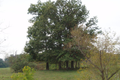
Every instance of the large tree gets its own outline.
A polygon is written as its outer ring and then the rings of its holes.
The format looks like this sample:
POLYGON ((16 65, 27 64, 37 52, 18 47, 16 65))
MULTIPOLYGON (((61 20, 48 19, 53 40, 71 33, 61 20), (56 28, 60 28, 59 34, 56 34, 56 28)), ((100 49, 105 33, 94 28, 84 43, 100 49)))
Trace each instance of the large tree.
MULTIPOLYGON (((97 21, 95 17, 90 19, 91 20, 86 21, 88 17, 89 12, 86 8, 85 5, 82 5, 82 2, 77 0, 56 0, 55 2, 53 1, 49 1, 42 3, 44 2, 38 1, 38 3, 36 4, 31 4, 29 10, 28 8, 28 13, 34 15, 34 17, 29 21, 34 24, 32 26, 28 28, 28 34, 29 42, 27 42, 25 47, 25 51, 30 54, 32 59, 33 59, 43 60, 47 62, 47 68, 48 66, 48 62, 53 63, 59 63, 59 68, 61 68, 61 61, 65 61, 66 63, 67 69, 68 67, 68 61, 72 61, 71 62, 73 65, 73 61, 79 60, 82 56, 82 54, 78 53, 80 54, 75 53, 76 51, 74 48, 66 46, 72 41, 71 33, 70 32, 74 26, 78 26, 79 24, 83 24, 91 29, 92 28, 91 26, 95 25, 97 21), (38 59, 38 55, 42 56, 38 59)), ((98 28, 94 28, 93 31, 93 32, 98 28)), ((72 67, 74 66, 72 65, 71 65, 72 67)), ((77 52, 79 52, 78 50, 77 52)))

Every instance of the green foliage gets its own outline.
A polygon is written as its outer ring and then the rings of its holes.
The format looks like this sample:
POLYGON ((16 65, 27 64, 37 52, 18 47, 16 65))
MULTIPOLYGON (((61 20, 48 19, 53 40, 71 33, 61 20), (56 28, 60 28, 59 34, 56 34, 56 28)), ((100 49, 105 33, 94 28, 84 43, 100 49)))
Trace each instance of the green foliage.
POLYGON ((30 58, 29 54, 23 53, 25 54, 13 55, 12 55, 9 57, 8 58, 11 69, 15 72, 22 72, 22 68, 25 66, 28 66, 35 69, 36 70, 41 70, 42 69, 43 70, 45 66, 41 65, 44 64, 40 61, 41 62, 32 62, 28 61, 30 60, 30 58))
POLYGON ((80 61, 80 59, 84 59, 84 57, 80 52, 79 50, 75 49, 70 49, 72 50, 67 50, 61 51, 63 52, 56 57, 60 60, 58 61, 64 61, 62 62, 67 61, 80 61))
POLYGON ((37 63, 33 62, 29 62, 27 66, 28 66, 32 68, 36 69, 37 63))
POLYGON ((88 33, 91 35, 94 34, 97 29, 98 31, 98 28, 96 27, 92 27, 90 26, 96 25, 97 19, 96 21, 96 17, 92 18, 87 22, 87 20, 89 12, 86 8, 85 5, 82 5, 82 2, 77 2, 77 0, 62 0, 50 1, 50 0, 48 1, 43 3, 40 1, 39 0, 37 4, 31 4, 29 10, 28 8, 28 13, 34 15, 34 17, 29 21, 34 24, 32 26, 28 28, 28 32, 27 38, 28 36, 29 40, 26 44, 25 49, 24 47, 25 52, 29 53, 31 56, 31 61, 32 59, 34 60, 45 61, 51 63, 57 63, 61 61, 76 61, 83 57, 83 56, 80 52, 76 53, 76 50, 72 44, 72 47, 69 47, 69 43, 71 43, 72 39, 71 32, 72 28, 79 25, 80 24, 85 24, 89 30, 88 29, 88 33), (74 50, 71 50, 72 49, 74 50))
POLYGON ((35 71, 33 70, 35 69, 32 69, 28 66, 26 66, 22 69, 23 73, 14 74, 11 76, 12 80, 34 80, 33 76, 35 71))
POLYGON ((29 56, 28 54, 19 54, 21 55, 17 55, 13 56, 12 54, 9 58, 9 61, 11 69, 15 70, 13 71, 16 72, 22 72, 22 69, 23 67, 28 65, 29 61, 28 62, 29 56))
POLYGON ((29 62, 28 65, 29 66, 32 68, 34 68, 36 70, 45 70, 46 63, 44 62, 40 62, 42 61, 38 62, 29 62))
POLYGON ((9 67, 10 66, 8 57, 4 59, 6 60, 4 61, 6 65, 6 67, 9 67))
MULTIPOLYGON (((83 71, 84 75, 85 74, 88 72, 90 74, 94 74, 89 76, 85 77, 85 75, 83 80, 89 80, 87 79, 96 80, 96 79, 103 80, 113 80, 111 79, 115 80, 116 79, 115 76, 119 74, 120 70, 120 67, 118 63, 119 63, 119 56, 116 54, 114 53, 119 53, 118 48, 116 47, 120 47, 119 44, 119 39, 118 37, 116 38, 115 34, 112 33, 111 35, 110 32, 105 32, 104 34, 97 38, 96 39, 94 44, 92 48, 91 45, 92 44, 87 43, 86 45, 86 42, 88 42, 89 38, 87 35, 83 36, 84 37, 80 39, 79 37, 78 39, 76 35, 75 41, 78 42, 77 40, 83 41, 82 42, 82 44, 78 44, 79 46, 82 45, 85 47, 86 46, 88 46, 92 49, 88 50, 90 51, 90 55, 85 55, 88 54, 84 51, 82 51, 82 47, 79 47, 79 49, 85 57, 87 61, 85 64, 89 67, 88 69, 84 70, 83 71)), ((82 73, 81 71, 80 76, 82 73)))
POLYGON ((6 62, 8 61, 2 61, 4 60, 0 59, 0 68, 5 68, 9 66, 10 65, 6 62))

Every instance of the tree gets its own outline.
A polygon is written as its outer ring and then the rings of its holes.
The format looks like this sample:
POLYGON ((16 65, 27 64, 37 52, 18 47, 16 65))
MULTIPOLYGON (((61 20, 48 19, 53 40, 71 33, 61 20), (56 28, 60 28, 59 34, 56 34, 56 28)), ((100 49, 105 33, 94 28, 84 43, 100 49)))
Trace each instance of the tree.
MULTIPOLYGON (((120 69, 118 65, 119 59, 117 54, 114 53, 118 53, 118 52, 117 48, 118 46, 119 48, 119 38, 114 39, 115 35, 111 34, 110 36, 110 32, 103 33, 100 37, 97 37, 93 35, 94 36, 90 36, 88 33, 86 34, 85 35, 83 31, 79 31, 78 33, 78 29, 75 29, 71 32, 74 38, 74 44, 77 45, 78 48, 84 56, 86 58, 87 62, 86 64, 90 67, 89 68, 87 72, 88 74, 91 70, 95 75, 92 75, 92 77, 95 76, 97 76, 97 79, 101 77, 101 80, 109 80, 116 74, 117 74, 120 69), (88 51, 90 52, 86 52, 86 49, 90 49, 88 51), (91 40, 91 37, 95 37, 93 38, 91 40), (117 45, 117 47, 115 46, 117 45), (111 36, 112 35, 114 36, 111 36)), ((82 27, 78 27, 80 28, 82 27)), ((79 29, 81 30, 83 29, 79 29)), ((86 78, 88 78, 87 76, 86 78)), ((86 31, 86 28, 85 29, 86 31)))
MULTIPOLYGON (((57 0, 56 2, 52 1, 54 2, 48 1, 43 3, 40 1, 39 0, 37 4, 31 4, 30 8, 28 9, 28 13, 34 15, 36 15, 29 21, 34 24, 32 26, 28 28, 28 36, 26 36, 30 39, 28 43, 27 41, 25 48, 25 51, 31 55, 32 59, 36 60, 38 57, 36 57, 40 54, 44 54, 40 57, 43 57, 42 60, 46 61, 48 65, 48 63, 59 63, 59 68, 61 68, 61 62, 65 61, 66 63, 67 69, 68 67, 68 61, 71 61, 72 65, 71 65, 73 68, 73 61, 77 61, 80 60, 82 54, 75 54, 76 49, 67 48, 67 46, 71 41, 72 39, 70 31, 71 31, 73 27, 80 24, 84 24, 88 27, 91 28, 91 26, 95 25, 97 21, 95 17, 90 19, 91 20, 86 21, 88 17, 89 12, 83 4, 82 6, 82 2, 79 2, 79 3, 75 0, 57 0)), ((93 33, 98 28, 97 27, 93 29, 93 33)), ((42 59, 39 57, 40 59, 38 59, 38 60, 42 59)))
POLYGON ((101 75, 102 80, 109 80, 116 74, 117 74, 120 69, 118 65, 119 60, 119 56, 117 54, 119 54, 117 51, 118 51, 117 48, 118 46, 119 48, 119 40, 118 36, 117 38, 115 38, 115 34, 112 33, 111 35, 110 32, 106 32, 102 34, 104 35, 97 40, 97 43, 96 48, 99 50, 96 54, 96 51, 93 52, 94 56, 90 58, 92 59, 90 60, 94 63, 92 64, 96 64, 94 66, 98 71, 99 69, 99 73, 101 73, 98 75, 101 75), (93 58, 95 58, 96 56, 97 60, 93 58), (118 53, 116 54, 114 53, 118 53))
POLYGON ((3 59, 0 59, 0 68, 4 68, 8 67, 8 62, 7 64, 4 60, 3 62, 3 59))
POLYGON ((1 68, 5 67, 4 62, 1 58, 0 60, 0 68, 1 68))

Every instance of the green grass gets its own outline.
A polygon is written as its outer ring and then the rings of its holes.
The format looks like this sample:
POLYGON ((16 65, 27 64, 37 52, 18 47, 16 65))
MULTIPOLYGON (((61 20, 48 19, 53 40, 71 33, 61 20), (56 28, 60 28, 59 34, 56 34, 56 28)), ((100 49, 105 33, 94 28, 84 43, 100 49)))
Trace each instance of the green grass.
MULTIPOLYGON (((81 73, 81 70, 79 74, 77 71, 78 70, 71 70, 67 71, 63 70, 38 70, 40 71, 36 71, 34 75, 34 78, 38 80, 77 80, 78 77, 79 79, 80 80, 87 80, 81 77, 87 77, 88 74, 90 76, 95 75, 92 77, 98 77, 96 75, 92 73, 93 74, 91 74, 87 72, 82 71, 85 73, 81 73)), ((9 77, 11 77, 13 73, 12 72, 10 68, 0 68, 0 80, 13 80, 9 77)), ((110 79, 113 80, 120 80, 120 79, 114 78, 116 79, 110 79)), ((100 76, 99 79, 97 80, 100 80, 100 76)))
MULTIPOLYGON (((76 80, 76 77, 74 76, 79 76, 79 75, 76 70, 72 71, 74 70, 69 71, 65 71, 53 70, 48 70, 50 71, 44 70, 39 70, 41 71, 36 71, 34 75, 34 78, 40 80, 76 80)), ((0 68, 0 80, 13 80, 10 78, 13 73, 12 73, 10 68, 0 68)))
POLYGON ((38 71, 36 72, 34 77, 38 79, 39 80, 76 80, 75 77, 77 75, 78 75, 77 71, 38 71))
POLYGON ((12 80, 10 78, 12 74, 10 68, 0 68, 0 80, 12 80))

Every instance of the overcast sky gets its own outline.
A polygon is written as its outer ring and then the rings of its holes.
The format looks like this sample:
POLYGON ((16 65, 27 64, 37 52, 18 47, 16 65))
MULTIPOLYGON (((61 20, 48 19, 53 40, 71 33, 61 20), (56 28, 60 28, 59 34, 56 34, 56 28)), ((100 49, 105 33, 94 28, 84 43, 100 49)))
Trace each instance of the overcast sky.
MULTIPOLYGON (((0 28, 4 28, 8 27, 7 29, 2 32, 0 32, 0 49, 1 53, 0 54, 0 58, 4 58, 6 56, 10 54, 15 54, 15 51, 17 51, 17 53, 21 53, 22 52, 24 47, 27 40, 27 28, 31 25, 28 21, 32 16, 27 14, 27 11, 30 6, 31 3, 35 4, 39 0, 0 0, 0 28), (8 54, 3 53, 2 51, 4 51, 8 54), (5 40, 2 44, 1 42, 5 39, 5 40)), ((120 8, 120 0, 82 0, 82 3, 86 5, 87 8, 90 12, 90 17, 97 16, 98 22, 98 26, 102 28, 103 30, 106 29, 111 28, 111 30, 116 32, 119 37, 120 33, 119 29, 120 25, 120 8)), ((48 1, 46 0, 40 0, 43 1, 48 1)))

